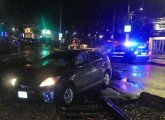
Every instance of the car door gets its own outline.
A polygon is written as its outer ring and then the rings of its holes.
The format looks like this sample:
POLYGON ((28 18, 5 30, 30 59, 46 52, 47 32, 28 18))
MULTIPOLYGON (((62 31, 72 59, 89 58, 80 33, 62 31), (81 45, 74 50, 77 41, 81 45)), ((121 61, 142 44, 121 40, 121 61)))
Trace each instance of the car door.
POLYGON ((75 61, 74 59, 76 69, 74 77, 74 82, 76 86, 79 90, 82 89, 84 89, 90 86, 93 80, 93 77, 91 71, 91 67, 89 61, 89 59, 86 52, 81 52, 83 53, 79 53, 75 58, 75 61))
POLYGON ((95 51, 89 51, 88 54, 89 52, 91 62, 91 66, 92 66, 91 70, 94 77, 93 78, 93 84, 99 82, 101 79, 102 81, 103 75, 103 73, 101 65, 102 67, 102 59, 103 59, 100 53, 95 51))

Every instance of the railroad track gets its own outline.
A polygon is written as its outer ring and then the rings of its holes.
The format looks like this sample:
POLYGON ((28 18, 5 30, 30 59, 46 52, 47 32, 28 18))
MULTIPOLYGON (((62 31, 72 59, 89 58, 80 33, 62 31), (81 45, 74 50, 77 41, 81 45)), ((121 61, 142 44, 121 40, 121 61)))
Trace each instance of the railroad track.
POLYGON ((62 107, 58 109, 58 116, 59 114, 58 120, 129 120, 129 119, 122 110, 115 105, 110 99, 104 96, 96 95, 98 94, 92 95, 86 95, 84 94, 76 98, 74 102, 71 106, 67 107, 62 107))

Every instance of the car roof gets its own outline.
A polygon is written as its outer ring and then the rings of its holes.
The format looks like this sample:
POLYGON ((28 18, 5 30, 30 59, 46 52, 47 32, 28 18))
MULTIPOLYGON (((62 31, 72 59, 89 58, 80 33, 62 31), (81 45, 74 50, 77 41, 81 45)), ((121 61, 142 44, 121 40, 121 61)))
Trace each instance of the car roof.
POLYGON ((96 51, 96 49, 88 48, 87 49, 83 49, 69 50, 61 50, 54 52, 57 53, 57 52, 62 53, 72 54, 76 54, 86 51, 96 51))
POLYGON ((67 50, 61 51, 57 51, 45 57, 44 59, 51 58, 57 58, 55 57, 62 58, 66 58, 70 59, 74 57, 80 53, 86 51, 91 51, 93 50, 85 49, 80 49, 76 50, 67 50))

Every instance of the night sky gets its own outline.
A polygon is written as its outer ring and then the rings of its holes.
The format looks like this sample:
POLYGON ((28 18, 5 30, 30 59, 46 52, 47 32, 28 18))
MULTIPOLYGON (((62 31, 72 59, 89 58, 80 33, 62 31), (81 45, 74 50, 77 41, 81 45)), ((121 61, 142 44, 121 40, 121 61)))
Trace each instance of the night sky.
MULTIPOLYGON (((59 21, 60 5, 64 6, 63 7, 63 27, 67 29, 71 26, 79 28, 84 29, 88 28, 89 29, 100 25, 108 28, 112 26, 112 20, 114 12, 115 10, 116 15, 116 19, 120 19, 121 17, 119 16, 126 16, 127 14, 127 10, 128 0, 62 0, 10 0, 0 0, 0 21, 6 21, 13 24, 20 24, 24 23, 31 24, 40 24, 42 20, 42 16, 44 17, 46 22, 50 25, 57 26, 59 25, 59 21)), ((131 10, 134 10, 140 8, 138 7, 142 7, 144 8, 143 15, 147 17, 148 18, 153 18, 165 16, 165 0, 130 0, 131 2, 131 10)))

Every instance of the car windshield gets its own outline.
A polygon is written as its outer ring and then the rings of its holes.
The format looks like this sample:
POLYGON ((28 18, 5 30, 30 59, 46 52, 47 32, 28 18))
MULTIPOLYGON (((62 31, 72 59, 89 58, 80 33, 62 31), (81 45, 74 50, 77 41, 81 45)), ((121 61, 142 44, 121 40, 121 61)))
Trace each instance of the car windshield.
POLYGON ((69 63, 70 62, 65 59, 61 58, 57 58, 53 59, 43 59, 33 65, 36 67, 38 67, 43 66, 41 67, 49 66, 53 66, 51 65, 59 67, 64 67, 68 65, 69 63))
POLYGON ((41 66, 39 65, 44 66, 53 65, 61 67, 64 67, 72 62, 74 57, 76 54, 68 51, 64 52, 58 52, 52 53, 52 54, 45 57, 38 61, 37 64, 37 65, 41 66))

